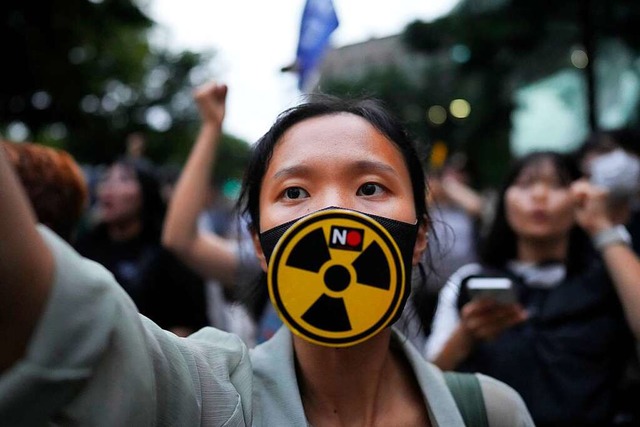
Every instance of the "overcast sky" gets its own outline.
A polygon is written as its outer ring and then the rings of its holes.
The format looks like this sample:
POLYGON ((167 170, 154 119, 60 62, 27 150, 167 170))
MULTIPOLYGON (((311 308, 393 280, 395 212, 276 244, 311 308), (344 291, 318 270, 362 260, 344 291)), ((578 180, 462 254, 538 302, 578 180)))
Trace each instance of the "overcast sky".
MULTIPOLYGON (((156 36, 157 42, 175 49, 187 48, 195 51, 214 50, 218 53, 212 65, 214 76, 229 85, 227 112, 224 127, 225 131, 251 142, 257 140, 270 126, 279 112, 298 103, 300 98, 295 75, 278 71, 282 66, 290 64, 295 55, 304 0, 276 0, 272 1, 250 0, 149 0, 148 13, 164 30, 156 36)), ((340 24, 332 36, 331 44, 337 47, 398 33, 410 22, 417 19, 429 21, 449 11, 459 0, 405 0, 383 1, 359 0, 333 0, 340 24)))

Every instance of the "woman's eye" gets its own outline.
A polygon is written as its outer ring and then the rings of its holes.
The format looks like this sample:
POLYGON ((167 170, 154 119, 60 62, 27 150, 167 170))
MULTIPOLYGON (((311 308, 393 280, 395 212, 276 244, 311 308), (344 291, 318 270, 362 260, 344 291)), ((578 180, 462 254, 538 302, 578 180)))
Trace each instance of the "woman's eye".
POLYGON ((290 199, 297 199, 302 198, 310 196, 309 195, 305 190, 299 187, 290 187, 285 190, 283 194, 285 198, 290 199))
POLYGON ((359 195, 368 196, 372 196, 380 193, 384 190, 383 189, 379 184, 371 183, 366 183, 359 187, 357 194, 359 195))

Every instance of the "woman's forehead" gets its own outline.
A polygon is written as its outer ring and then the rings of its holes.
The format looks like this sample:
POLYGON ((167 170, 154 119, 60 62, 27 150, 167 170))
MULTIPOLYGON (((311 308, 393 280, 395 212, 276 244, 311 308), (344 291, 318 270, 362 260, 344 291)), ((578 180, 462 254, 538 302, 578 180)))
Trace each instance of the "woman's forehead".
POLYGON ((359 131, 363 129, 377 130, 372 124, 362 117, 348 112, 338 112, 336 113, 325 114, 304 119, 296 123, 286 130, 280 140, 280 141, 299 136, 312 137, 333 137, 355 131, 359 131))
POLYGON ((311 157, 319 153, 326 156, 336 155, 337 154, 349 156, 349 154, 355 155, 359 153, 368 152, 372 155, 384 155, 401 156, 401 152, 396 145, 367 120, 357 115, 349 113, 333 113, 328 115, 317 116, 303 120, 290 127, 281 137, 275 145, 272 159, 279 160, 283 157, 311 157))
POLYGON ((560 177, 561 173, 557 165, 551 158, 547 157, 541 157, 533 160, 523 166, 520 171, 517 175, 517 177, 525 176, 538 177, 560 177))

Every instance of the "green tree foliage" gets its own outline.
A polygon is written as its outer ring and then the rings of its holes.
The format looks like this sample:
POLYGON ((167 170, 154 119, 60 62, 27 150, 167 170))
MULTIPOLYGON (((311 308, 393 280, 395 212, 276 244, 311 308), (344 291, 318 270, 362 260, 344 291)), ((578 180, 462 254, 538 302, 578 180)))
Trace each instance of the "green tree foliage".
POLYGON ((334 95, 350 97, 374 97, 383 100, 387 106, 406 122, 407 127, 412 134, 422 142, 423 155, 427 155, 426 126, 424 119, 425 103, 421 97, 422 93, 416 91, 414 85, 407 79, 403 70, 398 67, 391 66, 386 68, 370 69, 357 79, 330 79, 322 83, 322 91, 334 95))
POLYGON ((596 83, 593 68, 597 55, 598 41, 609 38, 618 38, 637 53, 640 48, 640 35, 634 28, 640 17, 640 4, 632 0, 568 0, 563 2, 531 0, 497 0, 480 2, 468 0, 461 3, 453 13, 431 23, 415 22, 407 27, 404 37, 408 45, 415 50, 430 55, 452 54, 448 73, 457 77, 450 84, 451 96, 466 96, 471 102, 473 110, 461 133, 448 135, 461 146, 490 173, 483 178, 493 182, 501 177, 508 155, 508 139, 514 90, 564 68, 571 67, 570 53, 576 46, 585 50, 589 60, 584 72, 587 83, 591 128, 597 127, 595 88, 596 83), (466 58, 456 60, 455 51, 462 49, 466 52, 466 58))
POLYGON ((411 50, 428 58, 421 78, 417 81, 409 77, 408 69, 377 70, 357 79, 341 79, 337 82, 323 82, 322 89, 337 94, 359 92, 372 94, 386 100, 409 125, 421 141, 443 140, 451 151, 464 151, 475 165, 479 186, 494 185, 500 181, 510 158, 509 143, 514 90, 565 68, 573 68, 570 59, 571 51, 577 47, 586 50, 590 60, 584 72, 590 89, 589 100, 593 105, 595 80, 591 66, 596 60, 599 39, 617 38, 636 52, 640 52, 640 33, 634 28, 640 20, 640 3, 633 0, 569 0, 560 2, 548 0, 464 0, 448 15, 429 23, 417 21, 409 25, 403 33, 404 44, 411 50), (451 100, 464 98, 471 104, 471 113, 467 118, 457 119, 449 115, 443 124, 435 124, 426 120, 426 111, 435 104, 448 109, 451 100))
MULTIPOLYGON (((193 142, 200 122, 191 94, 193 87, 211 77, 206 65, 213 57, 213 52, 203 54, 186 51, 174 53, 151 46, 149 36, 155 24, 134 0, 7 0, 0 3, 0 37, 3 41, 4 66, 0 89, 0 130, 5 137, 12 126, 27 129, 29 140, 68 149, 79 161, 90 163, 105 163, 124 153, 127 135, 141 131, 147 142, 147 155, 156 163, 183 162, 193 142)), ((230 157, 240 159, 249 148, 236 139, 226 137, 223 145, 233 152, 230 157)))
MULTIPOLYGON (((479 99, 491 89, 482 86, 482 82, 476 74, 465 76, 457 72, 448 59, 435 57, 424 66, 419 79, 412 78, 408 75, 415 72, 395 66, 381 67, 369 70, 357 78, 330 78, 322 82, 322 91, 340 96, 371 96, 382 99, 402 120, 418 143, 418 147, 422 158, 428 163, 430 148, 435 141, 444 141, 448 146, 450 151, 462 151, 467 153, 472 161, 472 167, 487 160, 505 163, 508 159, 508 133, 509 113, 506 108, 478 108, 483 104, 479 99), (427 111, 436 104, 448 108, 451 101, 457 98, 466 98, 473 107, 472 115, 464 119, 459 119, 449 116, 444 123, 436 125, 427 119, 427 111), (487 152, 482 148, 491 147, 491 151, 487 152), (495 126, 498 121, 503 126, 495 126)), ((487 185, 499 179, 500 169, 490 168, 479 171, 478 184, 487 185)))

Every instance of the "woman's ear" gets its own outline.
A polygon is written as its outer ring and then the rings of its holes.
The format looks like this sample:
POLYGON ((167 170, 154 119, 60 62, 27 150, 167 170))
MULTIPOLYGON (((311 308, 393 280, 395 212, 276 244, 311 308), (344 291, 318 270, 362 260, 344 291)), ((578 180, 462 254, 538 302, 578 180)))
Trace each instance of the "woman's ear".
POLYGON ((428 237, 429 221, 427 217, 425 216, 418 229, 418 233, 416 239, 413 252, 412 265, 416 266, 420 262, 421 258, 427 247, 428 243, 428 237))
POLYGON ((251 235, 253 244, 256 255, 260 263, 262 269, 265 273, 268 270, 266 258, 260 242, 258 233, 252 228, 251 235))

